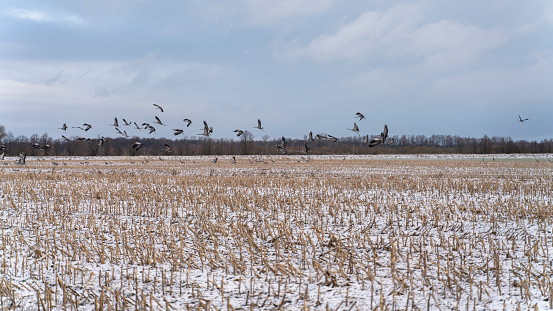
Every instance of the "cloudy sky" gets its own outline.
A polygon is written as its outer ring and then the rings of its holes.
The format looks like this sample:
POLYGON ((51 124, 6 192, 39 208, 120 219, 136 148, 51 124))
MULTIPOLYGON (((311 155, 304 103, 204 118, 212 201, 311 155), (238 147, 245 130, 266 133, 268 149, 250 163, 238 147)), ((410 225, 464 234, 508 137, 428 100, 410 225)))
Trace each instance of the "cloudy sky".
MULTIPOLYGON (((470 137, 509 136, 515 139, 539 140, 553 137, 553 5, 550 0, 521 1, 517 0, 434 0, 412 1, 375 0, 246 0, 226 1, 204 0, 140 0, 63 0, 51 1, 3 0, 0 4, 0 123, 16 136, 47 133, 57 139, 64 132, 58 129, 65 122, 69 127, 90 123, 94 128, 86 133, 78 129, 68 129, 66 136, 117 136, 112 119, 153 123, 156 115, 168 126, 158 126, 156 137, 173 137, 171 128, 183 128, 188 137, 199 134, 204 119, 214 128, 214 138, 232 138, 234 129, 251 130, 258 140, 263 136, 301 138, 310 131, 342 137, 356 134, 350 131, 358 111, 366 115, 366 120, 357 121, 361 134, 378 134, 386 122, 392 135, 413 134, 444 134, 470 137), (262 120, 265 131, 253 130, 258 118, 262 120), (184 117, 193 120, 191 127, 185 128, 184 117), (164 107, 165 113, 155 109, 154 102, 164 107), (518 122, 518 114, 530 121, 518 122)), ((121 127, 131 135, 148 137, 147 132, 121 127)))

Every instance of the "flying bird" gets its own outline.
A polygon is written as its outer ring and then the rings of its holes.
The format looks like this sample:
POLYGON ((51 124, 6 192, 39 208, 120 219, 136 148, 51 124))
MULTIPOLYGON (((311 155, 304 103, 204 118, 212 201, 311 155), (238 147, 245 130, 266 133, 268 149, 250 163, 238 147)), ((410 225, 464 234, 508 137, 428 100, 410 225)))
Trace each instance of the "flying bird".
POLYGON ((350 130, 358 134, 359 135, 360 135, 359 133, 359 129, 356 123, 354 123, 354 125, 352 129, 348 129, 346 130, 350 130))
POLYGON ((66 131, 67 127, 68 128, 66 124, 65 122, 62 127, 58 129, 63 129, 61 130, 66 131))
POLYGON ((318 134, 316 135, 319 140, 323 139, 327 139, 327 135, 322 134, 318 134))
POLYGON ((238 134, 235 135, 238 137, 242 135, 243 135, 244 131, 243 131, 239 129, 232 131, 238 134))
POLYGON ((183 130, 181 129, 173 129, 174 133, 175 137, 176 136, 183 133, 183 130))
POLYGON ((124 136, 125 134, 117 127, 115 128, 116 130, 119 134, 124 136))
POLYGON ((132 146, 131 147, 136 151, 137 151, 143 147, 143 144, 139 142, 134 142, 132 146))
POLYGON ((192 121, 190 119, 186 118, 182 120, 185 122, 187 122, 187 127, 189 127, 191 125, 192 121))
POLYGON ((521 123, 525 121, 530 120, 528 118, 522 119, 520 115, 519 116, 519 120, 521 123))
POLYGON ((156 132, 156 131, 155 127, 151 126, 148 127, 149 131, 149 134, 151 134, 155 132, 156 132))
POLYGON ((169 153, 173 152, 173 150, 170 145, 166 144, 165 143, 165 148, 161 150, 169 153))
POLYGON ((365 116, 360 112, 357 112, 356 115, 356 119, 358 116, 360 122, 362 120, 365 119, 365 116))
POLYGON ((62 138, 67 142, 71 140, 69 139, 63 135, 62 134, 62 138))
POLYGON ((255 127, 253 127, 261 130, 263 130, 263 127, 262 127, 260 119, 258 119, 258 125, 255 127))
POLYGON ((313 135, 312 131, 310 131, 308 136, 308 140, 310 141, 314 141, 313 136, 313 135))
POLYGON ((307 145, 308 144, 304 144, 304 149, 303 147, 302 153, 307 154, 308 154, 308 153, 310 149, 307 145))
POLYGON ((136 122, 133 122, 135 126, 136 129, 141 130, 143 129, 141 128, 140 128, 136 122))
POLYGON ((26 154, 27 153, 23 152, 21 153, 20 153, 18 157, 17 164, 24 165, 25 165, 26 158, 26 154))
POLYGON ((83 124, 84 128, 82 127, 72 127, 74 128, 78 128, 82 130, 87 131, 91 129, 93 127, 89 124, 85 123, 83 124))
POLYGON ((108 139, 102 136, 98 141, 98 146, 103 146, 104 144, 104 143, 108 141, 108 139))
POLYGON ((115 116, 114 121, 114 123, 109 125, 117 127, 119 126, 118 120, 115 116))
POLYGON ((278 151, 283 154, 287 154, 286 145, 286 141, 284 135, 281 139, 281 143, 276 146, 278 151))
POLYGON ((204 124, 203 133, 197 135, 202 135, 207 137, 211 134, 213 133, 213 128, 208 126, 208 125, 204 119, 204 124))
POLYGON ((156 116, 155 117, 156 121, 153 123, 159 124, 164 126, 166 125, 162 123, 160 119, 156 116))
POLYGON ((127 121, 124 119, 123 120, 125 126, 129 126, 133 124, 132 123, 127 121))
POLYGON ((162 112, 164 112, 163 108, 159 105, 154 103, 153 105, 162 112))
POLYGON ((371 148, 377 145, 385 142, 388 135, 388 128, 386 124, 383 131, 380 135, 380 137, 373 138, 369 143, 369 147, 371 147, 371 148))
POLYGON ((328 139, 335 143, 336 142, 338 141, 338 138, 331 135, 328 135, 328 139))

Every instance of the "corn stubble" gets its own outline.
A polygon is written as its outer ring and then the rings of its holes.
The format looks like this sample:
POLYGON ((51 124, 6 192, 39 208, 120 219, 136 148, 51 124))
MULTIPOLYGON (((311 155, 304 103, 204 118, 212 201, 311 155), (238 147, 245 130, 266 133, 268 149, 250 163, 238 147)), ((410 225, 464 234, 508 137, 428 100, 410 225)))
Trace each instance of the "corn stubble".
POLYGON ((307 162, 291 157, 275 157, 274 162, 252 162, 240 157, 236 164, 224 159, 214 163, 207 157, 193 161, 185 158, 164 158, 130 162, 129 158, 89 159, 85 165, 82 160, 66 158, 63 166, 31 160, 25 167, 0 167, 1 199, 0 280, 1 308, 14 309, 30 307, 49 310, 128 310, 222 310, 281 309, 352 310, 505 309, 553 307, 552 256, 552 164, 547 162, 486 162, 450 160, 368 160, 333 158, 312 158, 307 162))

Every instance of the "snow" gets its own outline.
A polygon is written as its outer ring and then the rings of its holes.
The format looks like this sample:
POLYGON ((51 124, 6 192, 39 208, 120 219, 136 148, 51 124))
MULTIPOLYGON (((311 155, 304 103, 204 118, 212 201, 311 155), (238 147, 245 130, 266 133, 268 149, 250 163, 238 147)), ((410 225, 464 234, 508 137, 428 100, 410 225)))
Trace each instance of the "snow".
POLYGON ((515 310, 519 308, 550 309, 553 296, 552 275, 553 234, 552 155, 532 155, 303 156, 237 157, 238 164, 230 163, 231 157, 194 157, 28 157, 26 166, 17 165, 8 157, 0 167, 0 276, 1 308, 27 310, 39 308, 93 310, 98 308, 157 309, 269 309, 364 310, 382 307, 392 310, 427 309, 515 310))

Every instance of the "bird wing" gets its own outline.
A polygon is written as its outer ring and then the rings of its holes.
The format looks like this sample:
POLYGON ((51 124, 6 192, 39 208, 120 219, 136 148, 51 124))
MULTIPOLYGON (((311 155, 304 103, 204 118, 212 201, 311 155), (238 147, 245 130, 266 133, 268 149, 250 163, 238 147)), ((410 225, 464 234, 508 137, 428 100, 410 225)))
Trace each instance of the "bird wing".
POLYGON ((384 131, 382 133, 381 132, 382 140, 385 140, 387 138, 388 134, 388 128, 386 124, 384 127, 384 131))

